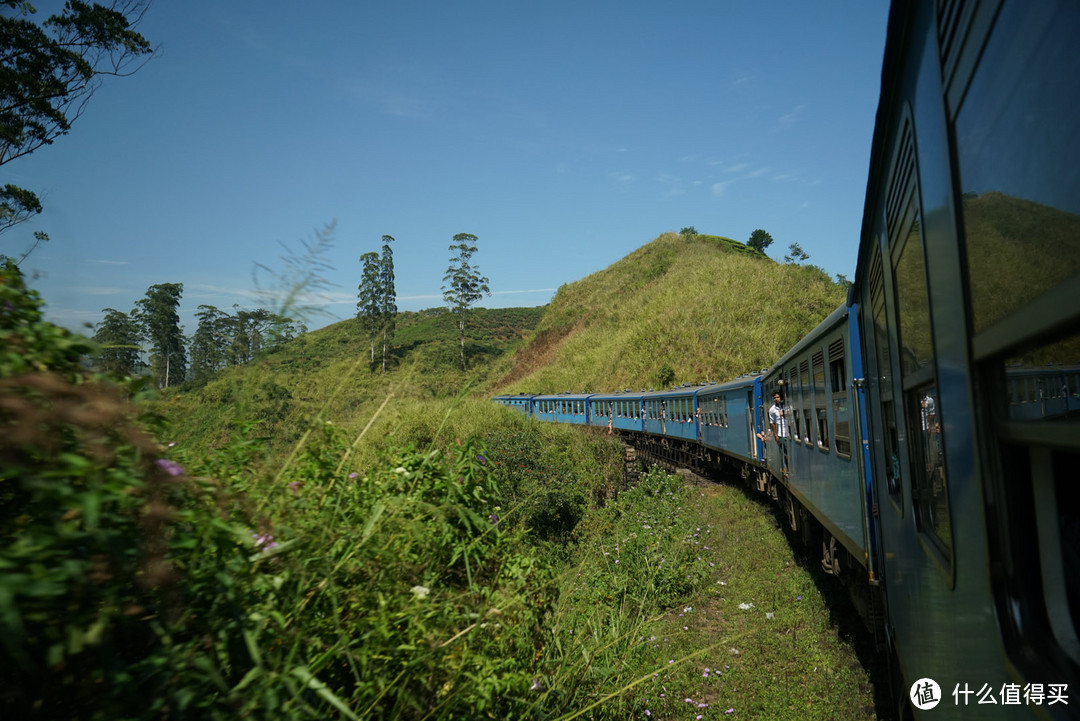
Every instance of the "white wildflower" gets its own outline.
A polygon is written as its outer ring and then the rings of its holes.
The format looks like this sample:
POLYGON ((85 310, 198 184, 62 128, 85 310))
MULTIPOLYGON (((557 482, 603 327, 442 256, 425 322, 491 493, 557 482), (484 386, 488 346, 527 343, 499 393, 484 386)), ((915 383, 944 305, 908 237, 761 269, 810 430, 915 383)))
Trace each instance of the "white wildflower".
POLYGON ((740 603, 738 607, 739 608, 743 610, 748 610, 754 607, 753 603, 740 603))
POLYGON ((417 585, 410 589, 411 593, 418 599, 424 600, 430 593, 430 589, 423 586, 417 585))

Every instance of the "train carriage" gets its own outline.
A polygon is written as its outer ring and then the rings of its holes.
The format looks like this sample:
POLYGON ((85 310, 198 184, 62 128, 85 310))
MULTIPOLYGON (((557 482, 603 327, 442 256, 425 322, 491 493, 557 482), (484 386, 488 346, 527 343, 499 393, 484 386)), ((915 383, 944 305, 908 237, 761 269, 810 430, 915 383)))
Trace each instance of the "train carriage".
POLYGON ((713 384, 699 388, 696 393, 700 424, 699 440, 703 445, 740 461, 755 463, 763 461, 764 449, 758 437, 759 428, 756 417, 756 410, 761 404, 761 375, 748 375, 720 384, 713 384))
POLYGON ((979 705, 980 715, 997 718, 1066 717, 1077 714, 1080 604, 1080 485, 1080 419, 1076 415, 1030 416, 1022 403, 1010 404, 1016 366, 1035 368, 1076 363, 1080 355, 1080 140, 1075 128, 1080 112, 1080 5, 1073 1, 942 0, 894 3, 891 13, 853 298, 863 333, 872 482, 878 497, 879 553, 886 587, 888 640, 900 690, 919 678, 935 678, 947 697, 931 713, 935 718, 971 716, 967 696, 952 696, 953 690, 991 688, 1000 702, 1007 689, 1067 687, 1070 703, 979 705))
POLYGON ((610 426, 613 430, 635 432, 643 432, 642 403, 642 393, 622 392, 611 394, 595 394, 590 399, 590 425, 601 427, 606 427, 610 426))
POLYGON ((564 393, 551 395, 537 395, 532 397, 532 417, 540 420, 584 425, 588 425, 588 414, 589 406, 588 401, 592 394, 581 394, 564 393))
POLYGON ((860 395, 854 379, 862 377, 862 367, 855 316, 846 304, 834 311, 769 370, 763 381, 765 403, 771 405, 774 392, 782 393, 788 437, 777 441, 767 432, 767 463, 771 473, 786 491, 785 505, 792 527, 799 526, 798 511, 806 510, 824 528, 823 560, 827 569, 839 575, 841 563, 836 544, 840 545, 855 562, 866 569, 868 577, 873 581, 877 558, 872 558, 873 518, 871 489, 865 484, 859 419, 860 395))
POLYGON ((531 394, 522 394, 512 395, 498 395, 491 398, 491 400, 502 405, 512 408, 522 413, 528 417, 532 415, 532 409, 533 405, 532 400, 535 396, 531 394))
POLYGON ((647 392, 642 395, 644 421, 643 426, 645 432, 674 439, 697 442, 697 427, 695 421, 695 404, 694 391, 685 388, 671 390, 647 392))

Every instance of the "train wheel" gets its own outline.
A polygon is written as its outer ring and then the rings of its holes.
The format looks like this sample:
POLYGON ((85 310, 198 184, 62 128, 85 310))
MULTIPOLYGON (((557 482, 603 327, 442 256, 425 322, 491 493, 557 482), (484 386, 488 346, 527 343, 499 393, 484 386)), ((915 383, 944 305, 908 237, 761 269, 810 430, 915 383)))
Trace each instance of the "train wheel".
POLYGON ((822 540, 822 567, 825 572, 838 577, 841 575, 840 550, 835 538, 831 534, 826 531, 823 535, 822 540))

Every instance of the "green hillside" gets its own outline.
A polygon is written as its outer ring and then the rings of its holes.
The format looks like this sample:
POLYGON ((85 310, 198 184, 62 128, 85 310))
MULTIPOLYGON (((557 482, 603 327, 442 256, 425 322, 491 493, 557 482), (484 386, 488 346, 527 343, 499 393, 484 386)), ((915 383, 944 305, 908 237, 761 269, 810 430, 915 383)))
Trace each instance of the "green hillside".
POLYGON ((538 323, 545 308, 473 309, 468 319, 466 349, 470 370, 463 374, 458 367, 459 340, 454 318, 443 308, 399 313, 387 374, 369 371, 370 341, 356 319, 342 321, 298 337, 271 353, 242 366, 226 369, 200 389, 167 393, 153 405, 169 422, 170 440, 191 449, 206 450, 222 445, 236 433, 238 423, 247 423, 253 435, 268 439, 272 454, 286 448, 298 439, 313 418, 331 420, 348 431, 363 427, 382 403, 391 388, 398 403, 453 396, 465 388, 486 382, 500 359, 516 348, 538 323))
POLYGON ((603 391, 704 380, 723 380, 768 366, 842 302, 845 291, 817 267, 775 263, 733 240, 700 235, 689 238, 669 232, 601 271, 560 289, 534 335, 516 355, 512 369, 497 386, 503 392, 603 391))

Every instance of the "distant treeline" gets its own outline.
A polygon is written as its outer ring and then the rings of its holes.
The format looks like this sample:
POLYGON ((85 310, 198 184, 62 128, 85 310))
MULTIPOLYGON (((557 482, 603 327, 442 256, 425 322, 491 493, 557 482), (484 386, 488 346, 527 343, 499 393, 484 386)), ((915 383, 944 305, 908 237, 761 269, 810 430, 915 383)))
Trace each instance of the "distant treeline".
POLYGON ((95 326, 94 340, 103 347, 97 363, 104 370, 123 376, 136 376, 148 371, 162 389, 187 381, 201 386, 222 368, 247 363, 261 353, 270 351, 307 330, 305 326, 293 320, 263 309, 246 310, 234 305, 232 314, 210 305, 198 305, 198 326, 193 336, 184 336, 177 311, 183 290, 183 284, 154 284, 129 313, 110 308, 103 309, 104 319, 95 326))

